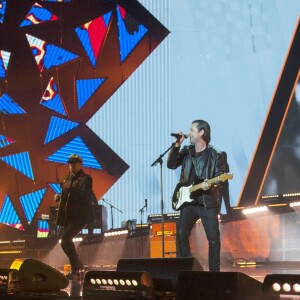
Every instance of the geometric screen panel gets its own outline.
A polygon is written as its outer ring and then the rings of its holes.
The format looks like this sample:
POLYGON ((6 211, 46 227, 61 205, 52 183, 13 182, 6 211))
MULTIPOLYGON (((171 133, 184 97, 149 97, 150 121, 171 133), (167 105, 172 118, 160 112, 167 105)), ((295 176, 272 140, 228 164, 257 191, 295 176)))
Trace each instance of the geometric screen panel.
POLYGON ((29 154, 28 152, 22 152, 24 153, 20 153, 8 156, 2 157, 0 157, 0 159, 8 164, 12 167, 16 169, 23 174, 33 180, 34 180, 33 172, 32 171, 30 159, 29 154))
POLYGON ((67 120, 52 116, 50 122, 49 126, 45 140, 45 144, 51 141, 69 131, 80 125, 78 123, 67 120))
POLYGON ((40 104, 51 109, 56 112, 66 116, 65 108, 64 107, 62 102, 61 97, 58 91, 58 89, 53 77, 51 77, 47 87, 44 93, 40 102, 40 104))
POLYGON ((119 32, 120 52, 121 61, 123 62, 124 60, 146 34, 147 33, 147 29, 128 13, 127 14, 126 10, 119 5, 117 5, 118 27, 119 32))
POLYGON ((238 205, 242 207, 257 204, 262 200, 263 204, 265 200, 262 196, 276 195, 277 200, 283 198, 283 194, 296 193, 299 191, 299 136, 300 130, 299 121, 300 109, 299 100, 293 92, 299 80, 300 60, 300 53, 299 49, 300 37, 300 19, 298 22, 277 86, 270 105, 250 167, 239 200, 238 205))
POLYGON ((0 4, 0 23, 3 23, 4 22, 4 18, 6 9, 6 1, 1 1, 0 4))
POLYGON ((2 135, 0 135, 0 148, 4 147, 10 144, 15 142, 16 141, 11 138, 6 137, 2 135))
POLYGON ((37 63, 38 68, 42 72, 51 68, 52 67, 59 66, 78 58, 78 55, 72 53, 68 51, 33 36, 26 34, 27 39, 31 48, 33 54, 37 63))
POLYGON ((45 187, 44 189, 38 190, 34 192, 20 197, 20 201, 24 211, 26 217, 29 223, 31 222, 41 201, 46 191, 45 187))
POLYGON ((79 155, 83 158, 83 166, 100 170, 102 170, 102 167, 79 136, 77 137, 69 143, 67 144, 47 158, 47 160, 62 163, 66 163, 68 159, 68 156, 73 153, 77 153, 79 155))
POLYGON ((7 69, 8 67, 10 57, 11 53, 3 50, 0 50, 0 78, 5 78, 7 69))
POLYGON ((76 86, 78 102, 78 108, 81 109, 82 107, 89 99, 93 94, 101 85, 104 82, 105 78, 96 78, 94 79, 84 79, 76 80, 76 86))
POLYGON ((53 189, 55 193, 59 194, 60 193, 62 189, 60 185, 61 184, 55 183, 51 183, 49 184, 52 189, 53 189))
MULTIPOLYGON (((122 157, 87 126, 87 122, 109 101, 111 97, 149 56, 169 34, 168 30, 136 0, 44 0, 0 0, 0 115, 1 119, 0 138, 0 194, 9 196, 13 206, 17 212, 26 211, 18 215, 25 232, 31 235, 36 231, 37 218, 42 214, 48 214, 47 206, 53 199, 53 193, 42 193, 40 189, 47 186, 60 194, 60 186, 55 184, 62 181, 68 169, 67 161, 70 154, 77 153, 83 158, 83 166, 86 172, 91 172, 94 184, 93 188, 97 198, 102 197, 123 175, 129 167, 122 157), (36 209, 40 210, 37 215, 36 209)), ((41 225, 41 231, 48 230, 41 225)), ((0 201, 0 208, 4 200, 4 197, 0 201)))
POLYGON ((93 66, 96 67, 97 59, 101 51, 109 25, 112 13, 110 12, 102 16, 101 16, 79 27, 75 28, 75 30, 88 56, 93 66))
POLYGON ((47 238, 49 234, 49 224, 47 220, 38 220, 37 237, 40 238, 47 238))
POLYGON ((37 3, 36 2, 26 16, 24 21, 21 23, 20 27, 28 26, 36 24, 38 24, 50 21, 54 21, 58 19, 57 16, 56 16, 47 10, 37 3))
POLYGON ((0 98, 0 112, 6 114, 12 114, 10 115, 17 114, 25 114, 26 112, 14 101, 12 99, 9 95, 4 93, 0 98))
POLYGON ((16 228, 18 227, 20 230, 20 222, 21 222, 16 212, 8 195, 6 195, 1 209, 0 212, 0 221, 1 223, 9 225, 16 228))

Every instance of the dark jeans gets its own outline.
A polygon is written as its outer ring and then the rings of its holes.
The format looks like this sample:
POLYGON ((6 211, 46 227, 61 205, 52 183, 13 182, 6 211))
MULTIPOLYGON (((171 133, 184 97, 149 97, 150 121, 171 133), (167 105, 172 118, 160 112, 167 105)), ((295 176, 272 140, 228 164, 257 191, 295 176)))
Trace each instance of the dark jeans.
POLYGON ((72 224, 69 224, 63 229, 61 239, 61 246, 64 252, 68 257, 70 262, 71 268, 74 271, 78 270, 83 269, 83 265, 77 254, 75 246, 73 241, 72 240, 82 229, 85 225, 80 225, 74 224, 70 223, 72 224))
POLYGON ((218 217, 218 208, 214 208, 206 209, 204 207, 196 206, 186 206, 181 210, 180 217, 178 221, 177 240, 176 239, 177 249, 177 256, 182 257, 191 257, 190 247, 189 240, 192 229, 197 220, 200 218, 202 222, 206 235, 207 239, 209 243, 209 271, 220 271, 220 235, 218 217))

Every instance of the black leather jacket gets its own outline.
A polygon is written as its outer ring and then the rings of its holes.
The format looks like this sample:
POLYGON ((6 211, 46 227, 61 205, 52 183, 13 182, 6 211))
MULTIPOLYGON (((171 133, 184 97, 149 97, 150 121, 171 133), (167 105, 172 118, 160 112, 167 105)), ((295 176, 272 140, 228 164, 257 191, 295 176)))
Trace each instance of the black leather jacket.
POLYGON ((94 195, 92 189, 92 177, 84 172, 83 169, 76 173, 76 174, 71 187, 67 192, 69 193, 69 198, 66 206, 65 221, 65 226, 71 223, 83 225, 93 223, 93 205, 92 196, 94 195))
MULTIPOLYGON (((180 182, 184 183, 188 183, 189 177, 191 170, 193 162, 198 179, 210 179, 218 176, 225 173, 225 162, 222 153, 215 149, 213 146, 209 145, 207 147, 204 151, 202 156, 200 157, 195 156, 195 149, 194 145, 184 146, 180 151, 180 147, 173 147, 170 151, 168 157, 167 163, 167 167, 171 169, 175 169, 180 166, 182 166, 181 174, 180 178, 180 182)), ((215 185, 207 191, 199 191, 196 198, 195 203, 202 204, 207 208, 218 207, 220 204, 220 195, 219 191, 220 185, 215 185)))

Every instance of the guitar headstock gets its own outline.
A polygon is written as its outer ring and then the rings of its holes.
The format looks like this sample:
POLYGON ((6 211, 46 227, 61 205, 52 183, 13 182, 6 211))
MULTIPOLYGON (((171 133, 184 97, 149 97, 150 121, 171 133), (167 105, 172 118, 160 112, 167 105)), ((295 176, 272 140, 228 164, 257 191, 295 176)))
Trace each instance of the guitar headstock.
POLYGON ((223 173, 225 174, 221 174, 218 178, 220 181, 225 182, 227 180, 231 180, 233 177, 233 173, 223 173))

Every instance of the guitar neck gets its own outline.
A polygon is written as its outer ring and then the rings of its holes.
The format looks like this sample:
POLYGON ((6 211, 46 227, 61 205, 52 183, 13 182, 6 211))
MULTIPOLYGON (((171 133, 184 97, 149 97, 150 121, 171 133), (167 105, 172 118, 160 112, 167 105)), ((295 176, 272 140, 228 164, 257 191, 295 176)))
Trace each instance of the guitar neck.
MULTIPOLYGON (((202 189, 203 185, 203 182, 200 183, 195 185, 190 188, 190 193, 191 193, 200 189, 202 189)), ((210 179, 206 181, 210 184, 213 184, 218 182, 221 181, 219 176, 215 177, 211 179, 210 179)))

